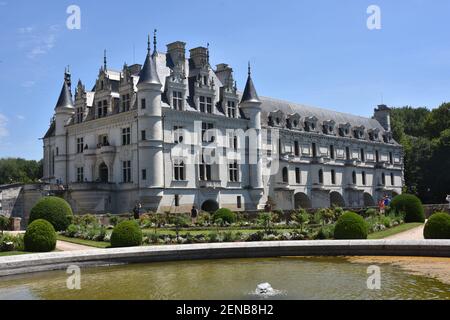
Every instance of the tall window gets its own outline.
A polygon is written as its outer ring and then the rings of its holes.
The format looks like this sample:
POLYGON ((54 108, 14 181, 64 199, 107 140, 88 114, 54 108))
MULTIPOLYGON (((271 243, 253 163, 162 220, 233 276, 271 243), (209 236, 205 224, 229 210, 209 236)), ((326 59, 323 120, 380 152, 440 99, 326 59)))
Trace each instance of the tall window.
POLYGON ((360 153, 361 151, 361 161, 364 162, 365 162, 365 150, 363 149, 361 149, 360 153))
POLYGON ((393 165, 394 164, 393 155, 391 151, 389 154, 390 164, 393 165))
POLYGON ((131 181, 131 161, 124 161, 122 164, 122 179, 123 183, 130 183, 131 181))
POLYGON ((130 100, 130 94, 124 94, 126 95, 122 95, 122 112, 126 112, 130 110, 131 103, 130 100))
POLYGON ((77 152, 78 154, 83 153, 84 149, 84 138, 77 138, 77 152))
POLYGON ((287 167, 285 167, 284 169, 283 167, 282 175, 283 183, 289 183, 289 172, 287 167))
POLYGON ((78 183, 82 183, 84 180, 84 169, 83 167, 79 167, 78 169, 77 167, 77 181, 78 183))
POLYGON ((376 163, 379 163, 380 161, 379 151, 377 149, 376 154, 376 163))
POLYGON ((210 97, 200 96, 200 111, 204 113, 212 113, 212 98, 210 97))
POLYGON ((141 109, 146 109, 146 99, 141 99, 141 109))
POLYGON ((335 185, 336 183, 336 174, 335 170, 331 170, 331 179, 332 185, 335 185))
POLYGON ((242 196, 237 196, 237 208, 240 209, 242 208, 242 196))
POLYGON ((312 145, 312 149, 313 157, 316 158, 317 156, 317 148, 316 143, 313 143, 312 145))
POLYGON ((381 183, 382 181, 382 185, 386 185, 386 177, 385 173, 382 173, 382 178, 381 176, 382 180, 381 183))
POLYGON ((214 129, 214 124, 210 123, 202 123, 202 141, 205 142, 213 142, 215 138, 213 138, 215 137, 211 134, 210 133, 208 137, 207 131, 213 129, 214 129))
POLYGON ((322 168, 321 170, 319 170, 318 176, 319 180, 319 184, 323 184, 324 182, 324 176, 322 168))
POLYGON ((200 173, 199 179, 202 181, 211 181, 212 179, 212 169, 211 165, 206 163, 204 158, 202 155, 202 161, 199 166, 199 175, 200 173))
POLYGON ((362 181, 364 186, 368 185, 367 184, 367 177, 366 172, 362 172, 362 181))
POLYGON ((143 130, 141 132, 141 139, 142 141, 146 141, 147 140, 146 137, 146 132, 147 131, 143 130))
POLYGON ((184 138, 183 137, 183 127, 181 126, 174 126, 173 128, 173 132, 174 142, 175 144, 179 144, 183 142, 184 138))
POLYGON ((300 168, 296 168, 295 170, 296 178, 296 182, 297 184, 301 184, 301 170, 300 168))
POLYGON ((391 182, 391 186, 395 186, 395 178, 393 173, 391 173, 390 176, 391 182))
POLYGON ((236 103, 233 101, 228 101, 227 104, 227 111, 228 117, 232 118, 236 118, 236 103))
POLYGON ((173 108, 176 110, 183 110, 183 93, 178 91, 173 91, 173 108))
POLYGON ((102 106, 103 112, 102 111, 103 117, 107 116, 108 112, 108 102, 109 101, 105 100, 103 102, 103 108, 102 106))
POLYGON ((180 205, 180 195, 176 194, 174 197, 174 201, 175 207, 179 207, 180 205))
POLYGON ((229 148, 234 150, 237 151, 239 147, 238 140, 238 136, 234 135, 235 134, 230 133, 229 138, 229 148))
POLYGON ((350 149, 349 147, 346 147, 346 160, 351 160, 350 149))
POLYGON ((232 182, 238 182, 239 180, 239 167, 237 161, 233 161, 235 162, 229 164, 229 181, 232 182))
POLYGON ((123 128, 122 131, 122 145, 130 145, 131 143, 131 128, 129 127, 127 128, 123 128))
POLYGON ((97 103, 97 116, 98 118, 102 118, 103 116, 103 112, 102 103, 103 102, 99 101, 97 103))
POLYGON ((77 123, 82 123, 83 119, 83 108, 79 107, 81 108, 77 108, 76 115, 77 123))
POLYGON ((330 145, 330 158, 334 160, 335 158, 335 150, 333 145, 330 145))
POLYGON ((174 180, 177 181, 184 181, 185 179, 185 166, 184 162, 180 160, 176 160, 174 163, 174 180))
POLYGON ((355 171, 353 171, 352 176, 352 182, 355 186, 357 183, 357 175, 355 171))
POLYGON ((300 142, 296 141, 294 143, 294 153, 296 157, 300 156, 300 148, 299 143, 300 142))
POLYGON ((147 180, 147 171, 148 170, 144 169, 142 171, 142 179, 143 181, 147 180))

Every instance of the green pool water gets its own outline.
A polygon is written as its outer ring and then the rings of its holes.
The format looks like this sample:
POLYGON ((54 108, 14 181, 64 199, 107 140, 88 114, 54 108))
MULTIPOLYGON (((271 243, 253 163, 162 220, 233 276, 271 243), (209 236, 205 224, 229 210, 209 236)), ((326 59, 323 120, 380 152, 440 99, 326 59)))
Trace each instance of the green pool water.
POLYGON ((82 299, 155 299, 159 300, 184 299, 202 300, 215 299, 265 299, 254 294, 257 284, 268 282, 279 293, 269 298, 274 299, 402 299, 450 299, 450 286, 430 278, 409 274, 397 267, 390 265, 381 265, 381 290, 367 290, 368 265, 348 263, 344 258, 324 258, 286 258, 195 261, 126 265, 120 266, 82 269, 81 290, 68 290, 66 284, 68 275, 63 271, 41 273, 16 277, 0 278, 0 299, 37 299, 50 300, 61 299, 65 300, 82 299))

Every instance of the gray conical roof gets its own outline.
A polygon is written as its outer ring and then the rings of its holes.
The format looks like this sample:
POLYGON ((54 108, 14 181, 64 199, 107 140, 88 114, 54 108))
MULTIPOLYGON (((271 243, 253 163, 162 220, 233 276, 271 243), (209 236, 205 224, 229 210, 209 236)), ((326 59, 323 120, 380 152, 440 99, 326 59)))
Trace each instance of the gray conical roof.
POLYGON ((248 102, 250 102, 261 103, 252 80, 251 75, 249 74, 244 92, 242 96, 242 98, 241 103, 248 102))
POLYGON ((73 105, 72 97, 69 86, 68 85, 66 81, 65 80, 58 100, 58 101, 56 105, 55 110, 61 108, 74 108, 74 103, 73 105))
POLYGON ((156 65, 153 60, 150 54, 151 53, 148 53, 143 67, 139 75, 140 76, 138 84, 157 84, 161 85, 161 83, 158 74, 157 75, 156 65))

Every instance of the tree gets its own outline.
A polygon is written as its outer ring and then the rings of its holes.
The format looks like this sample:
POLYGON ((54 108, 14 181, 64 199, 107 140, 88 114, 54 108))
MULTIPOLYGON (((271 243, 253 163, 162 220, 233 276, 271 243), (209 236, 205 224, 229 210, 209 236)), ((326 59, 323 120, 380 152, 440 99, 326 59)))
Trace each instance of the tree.
POLYGON ((8 158, 4 159, 0 159, 0 184, 23 183, 30 183, 37 182, 43 175, 43 164, 42 160, 38 162, 39 161, 28 161, 23 159, 17 158, 8 158))

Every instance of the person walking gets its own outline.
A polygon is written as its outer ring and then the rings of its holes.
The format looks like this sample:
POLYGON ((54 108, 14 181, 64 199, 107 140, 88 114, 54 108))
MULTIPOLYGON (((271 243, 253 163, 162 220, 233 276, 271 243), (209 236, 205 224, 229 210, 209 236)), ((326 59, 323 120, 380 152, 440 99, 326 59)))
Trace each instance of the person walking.
POLYGON ((140 218, 140 213, 142 206, 139 202, 138 205, 137 203, 133 210, 134 218, 135 220, 139 220, 140 218))
POLYGON ((380 214, 384 215, 385 213, 385 200, 383 197, 379 202, 378 204, 379 208, 380 214))
POLYGON ((192 207, 191 214, 192 224, 195 224, 198 216, 199 212, 195 205, 192 207))

